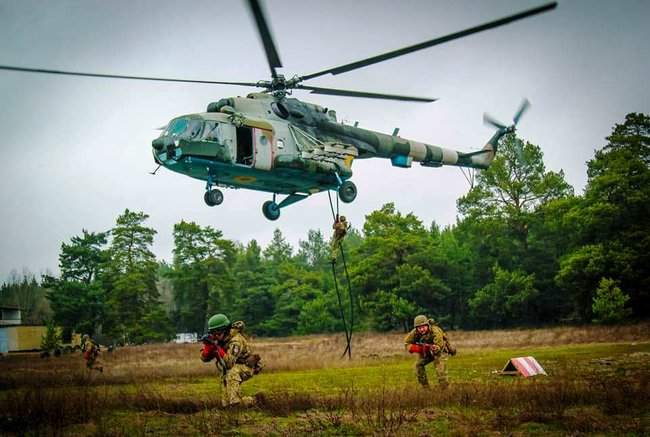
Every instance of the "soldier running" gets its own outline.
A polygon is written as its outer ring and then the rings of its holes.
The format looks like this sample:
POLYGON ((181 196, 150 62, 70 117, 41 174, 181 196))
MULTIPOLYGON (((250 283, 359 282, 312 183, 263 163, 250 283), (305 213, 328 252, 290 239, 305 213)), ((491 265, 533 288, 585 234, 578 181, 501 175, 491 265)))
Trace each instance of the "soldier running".
POLYGON ((241 384, 262 370, 259 354, 252 354, 248 339, 243 333, 244 321, 238 321, 231 324, 230 320, 223 314, 216 314, 209 319, 208 324, 209 334, 202 337, 203 345, 201 352, 201 361, 208 362, 215 358, 217 369, 222 373, 223 392, 222 405, 226 407, 239 405, 250 406, 256 402, 249 396, 241 396, 241 384))
POLYGON ((446 363, 449 355, 456 355, 456 350, 450 343, 445 332, 437 325, 433 319, 429 319, 423 315, 417 315, 414 320, 414 329, 405 337, 405 344, 410 353, 417 353, 421 356, 416 363, 416 373, 418 381, 425 389, 429 387, 425 366, 433 361, 440 387, 445 388, 449 385, 447 376, 446 363))
POLYGON ((345 216, 337 216, 332 227, 334 231, 334 233, 331 245, 331 262, 336 263, 338 250, 341 245, 343 240, 347 233, 350 227, 350 225, 347 221, 345 216))
POLYGON ((103 374, 103 367, 99 361, 98 358, 100 350, 100 346, 96 343, 93 340, 88 334, 84 334, 81 341, 81 350, 83 354, 84 359, 86 362, 86 368, 89 370, 96 370, 103 374))

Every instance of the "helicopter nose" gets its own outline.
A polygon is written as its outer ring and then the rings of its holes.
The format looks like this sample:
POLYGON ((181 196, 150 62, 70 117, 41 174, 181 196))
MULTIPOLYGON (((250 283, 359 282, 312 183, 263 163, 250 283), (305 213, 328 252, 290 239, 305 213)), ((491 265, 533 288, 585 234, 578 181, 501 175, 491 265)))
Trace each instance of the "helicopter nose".
POLYGON ((158 151, 160 152, 161 151, 166 148, 170 145, 173 145, 174 143, 173 139, 169 137, 161 137, 154 139, 152 142, 152 147, 158 151))

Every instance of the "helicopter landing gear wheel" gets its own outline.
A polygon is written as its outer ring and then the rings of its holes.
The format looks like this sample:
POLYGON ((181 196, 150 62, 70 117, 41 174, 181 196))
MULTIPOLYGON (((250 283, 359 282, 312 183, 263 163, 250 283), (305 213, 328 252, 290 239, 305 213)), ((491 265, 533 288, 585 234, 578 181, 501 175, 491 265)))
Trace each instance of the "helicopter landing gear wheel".
POLYGON ((266 201, 262 206, 262 212, 266 218, 273 221, 278 219, 280 215, 280 208, 278 204, 273 201, 266 201))
POLYGON ((352 181, 346 181, 341 184, 338 190, 339 198, 345 203, 350 203, 356 199, 357 193, 357 189, 355 185, 352 181))
POLYGON ((204 200, 207 205, 212 207, 221 204, 223 201, 223 193, 218 189, 213 189, 206 191, 204 195, 204 200))

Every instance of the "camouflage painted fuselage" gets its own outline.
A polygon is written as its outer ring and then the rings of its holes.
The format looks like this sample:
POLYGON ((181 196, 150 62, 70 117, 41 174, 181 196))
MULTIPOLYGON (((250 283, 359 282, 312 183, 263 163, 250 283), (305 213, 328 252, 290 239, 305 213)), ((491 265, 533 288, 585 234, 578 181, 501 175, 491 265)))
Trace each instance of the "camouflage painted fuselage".
POLYGON ((486 169, 492 161, 499 137, 495 135, 481 151, 467 154, 440 147, 339 123, 333 111, 292 98, 278 100, 268 94, 254 93, 244 97, 227 98, 208 105, 208 112, 186 115, 173 119, 158 139, 152 142, 155 161, 171 170, 216 185, 287 194, 303 193, 309 195, 323 190, 336 189, 344 181, 352 176, 351 164, 354 158, 389 158, 394 166, 409 167, 413 161, 432 167, 451 165, 486 169))

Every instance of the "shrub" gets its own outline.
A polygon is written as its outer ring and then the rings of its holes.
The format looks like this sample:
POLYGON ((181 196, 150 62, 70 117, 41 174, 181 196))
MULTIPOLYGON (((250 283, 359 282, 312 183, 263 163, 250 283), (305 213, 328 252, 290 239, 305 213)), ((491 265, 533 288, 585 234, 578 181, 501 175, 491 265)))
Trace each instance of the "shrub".
POLYGON ((608 278, 602 278, 599 283, 598 287, 596 291, 596 295, 593 299, 592 309, 595 323, 601 323, 606 324, 620 322, 631 314, 631 310, 624 307, 630 297, 619 288, 616 281, 608 278))

